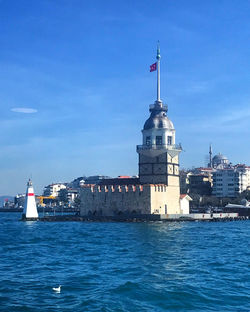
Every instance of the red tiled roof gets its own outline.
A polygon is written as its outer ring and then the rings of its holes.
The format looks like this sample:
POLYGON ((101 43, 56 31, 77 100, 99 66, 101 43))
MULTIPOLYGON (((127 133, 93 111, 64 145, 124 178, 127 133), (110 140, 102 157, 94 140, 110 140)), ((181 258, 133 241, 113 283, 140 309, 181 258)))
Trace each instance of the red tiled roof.
POLYGON ((186 194, 180 194, 180 198, 182 199, 188 195, 186 194))

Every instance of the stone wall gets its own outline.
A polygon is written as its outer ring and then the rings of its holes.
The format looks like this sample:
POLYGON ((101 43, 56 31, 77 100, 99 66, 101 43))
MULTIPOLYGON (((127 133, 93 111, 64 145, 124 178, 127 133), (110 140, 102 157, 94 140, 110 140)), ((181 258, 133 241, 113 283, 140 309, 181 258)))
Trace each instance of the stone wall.
POLYGON ((122 185, 108 186, 104 185, 100 186, 94 185, 87 185, 82 188, 80 193, 81 203, 80 214, 83 216, 92 215, 113 216, 121 214, 166 214, 164 213, 176 214, 180 213, 179 196, 179 188, 175 186, 157 185, 147 184, 149 185, 132 185, 126 186, 122 185))
POLYGON ((80 192, 81 204, 80 214, 83 216, 91 214, 98 215, 111 216, 124 213, 129 214, 129 213, 140 214, 150 214, 150 186, 146 185, 144 186, 140 185, 118 186, 120 185, 111 186, 107 186, 87 185, 82 188, 80 192))
POLYGON ((139 154, 139 172, 140 182, 143 184, 149 184, 147 183, 156 184, 163 184, 172 185, 172 180, 168 177, 175 176, 177 182, 174 182, 174 185, 179 185, 179 159, 178 155, 172 156, 167 153, 163 153, 154 157, 145 155, 143 154, 139 154))
POLYGON ((180 195, 179 188, 175 186, 157 185, 155 185, 151 187, 151 214, 180 214, 180 195))

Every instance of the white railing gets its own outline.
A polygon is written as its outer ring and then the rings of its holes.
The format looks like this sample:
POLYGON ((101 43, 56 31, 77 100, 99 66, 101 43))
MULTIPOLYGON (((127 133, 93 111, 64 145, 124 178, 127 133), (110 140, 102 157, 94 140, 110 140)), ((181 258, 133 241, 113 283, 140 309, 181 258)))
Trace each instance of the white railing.
MULTIPOLYGON (((150 110, 157 108, 159 108, 159 106, 157 106, 154 104, 150 104, 149 107, 150 110)), ((162 109, 164 110, 168 110, 168 106, 166 105, 162 105, 162 109)))
POLYGON ((137 145, 137 151, 144 150, 151 150, 149 149, 156 150, 163 150, 161 149, 170 150, 182 150, 182 148, 181 144, 165 145, 158 145, 154 144, 151 144, 147 145, 137 145))

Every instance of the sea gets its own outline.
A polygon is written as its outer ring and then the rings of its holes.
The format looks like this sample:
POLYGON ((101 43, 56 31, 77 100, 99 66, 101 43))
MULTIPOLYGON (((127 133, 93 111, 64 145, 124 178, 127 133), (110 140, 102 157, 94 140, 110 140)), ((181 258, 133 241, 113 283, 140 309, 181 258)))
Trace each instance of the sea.
POLYGON ((22 222, 20 213, 0 213, 0 311, 44 311, 80 311, 141 311, 184 311, 250 312, 250 221, 218 222, 143 222, 139 223, 113 222, 22 222), (61 286, 61 292, 57 293, 51 288, 61 286))

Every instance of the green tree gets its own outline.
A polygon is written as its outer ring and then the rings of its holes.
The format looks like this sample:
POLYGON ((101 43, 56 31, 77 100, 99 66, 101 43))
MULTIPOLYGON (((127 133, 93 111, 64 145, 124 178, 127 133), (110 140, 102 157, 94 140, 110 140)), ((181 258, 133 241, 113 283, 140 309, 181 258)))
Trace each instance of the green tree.
POLYGON ((64 204, 68 204, 68 196, 67 198, 68 193, 67 189, 61 189, 59 192, 59 197, 58 195, 59 201, 60 201, 64 203, 64 204))
POLYGON ((74 200, 74 208, 75 208, 79 209, 80 207, 81 201, 79 196, 77 196, 74 200))

